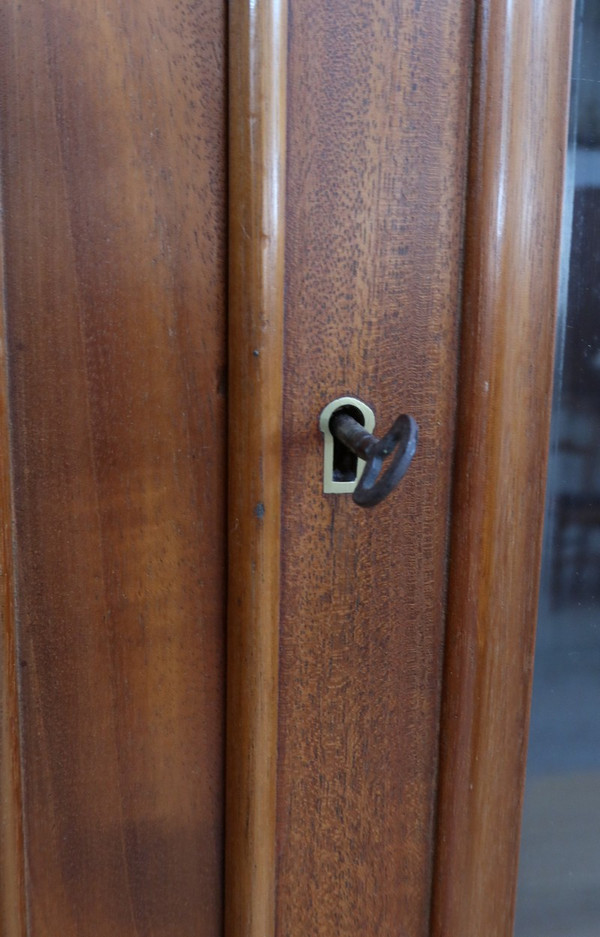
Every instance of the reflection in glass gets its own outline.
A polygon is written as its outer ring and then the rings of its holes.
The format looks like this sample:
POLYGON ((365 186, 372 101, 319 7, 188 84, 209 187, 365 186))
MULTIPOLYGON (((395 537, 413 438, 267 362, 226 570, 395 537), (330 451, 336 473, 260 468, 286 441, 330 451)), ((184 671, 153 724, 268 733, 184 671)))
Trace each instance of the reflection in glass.
POLYGON ((577 4, 571 110, 571 127, 565 200, 561 300, 543 565, 534 678, 534 688, 515 930, 516 937, 600 937, 600 0, 583 0, 577 4))

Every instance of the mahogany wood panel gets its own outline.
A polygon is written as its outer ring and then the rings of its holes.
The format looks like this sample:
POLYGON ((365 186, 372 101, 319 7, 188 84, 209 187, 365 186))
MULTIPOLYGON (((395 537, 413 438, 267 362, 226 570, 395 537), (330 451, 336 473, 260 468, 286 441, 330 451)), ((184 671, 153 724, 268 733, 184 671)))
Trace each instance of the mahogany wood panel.
POLYGON ((471 2, 389 0, 354 3, 291 0, 289 40, 286 335, 285 351, 282 608, 280 671, 277 934, 281 937, 379 937, 428 935, 445 599, 447 528, 453 443, 472 14, 471 2), (412 413, 421 427, 419 450, 401 488, 371 512, 355 506, 350 497, 322 494, 322 439, 317 422, 323 405, 343 394, 356 395, 373 407, 382 432, 401 411, 412 413))
POLYGON ((229 535, 228 622, 226 903, 225 930, 228 937, 268 937, 273 934, 275 915, 275 841, 280 563, 284 276, 284 226, 286 103, 287 0, 235 0, 229 7, 230 62, 229 211, 229 535))
POLYGON ((464 318, 462 332, 456 479, 453 506, 440 794, 433 935, 440 937, 509 937, 512 931, 539 571, 550 408, 563 167, 566 135, 572 4, 542 0, 487 0, 478 7, 476 67, 467 218, 464 318))
MULTIPOLYGON (((21 4, 7 0, 0 7, 1 146, 5 248, 4 284, 15 519, 17 640, 28 929, 30 937, 220 934, 222 928, 224 648, 225 427, 223 370, 225 359, 225 8, 215 0, 172 4, 164 0, 53 0, 21 4)), ((16 887, 13 910, 4 905, 3 935, 21 937, 16 887)), ((2 873, 11 872, 16 837, 2 839, 2 873)), ((6 628, 12 627, 10 565, 5 583, 6 628)), ((2 478, 3 539, 8 539, 8 495, 2 478)), ((13 661, 5 659, 3 672, 12 678, 13 661)))

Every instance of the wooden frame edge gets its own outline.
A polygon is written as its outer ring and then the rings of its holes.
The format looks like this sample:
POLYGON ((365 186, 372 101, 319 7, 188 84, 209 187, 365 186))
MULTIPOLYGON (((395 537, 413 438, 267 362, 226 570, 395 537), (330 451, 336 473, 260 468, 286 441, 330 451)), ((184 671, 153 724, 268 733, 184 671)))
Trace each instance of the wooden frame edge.
POLYGON ((279 614, 280 610, 280 533, 284 283, 284 226, 287 26, 287 0, 234 0, 229 7, 229 390, 228 622, 226 799, 225 928, 226 937, 271 937, 275 927, 275 855, 279 614))
POLYGON ((456 459, 451 534, 446 658, 442 708, 437 834, 431 934, 437 937, 509 937, 513 927, 520 821, 525 769, 534 634, 536 618, 553 367, 563 178, 566 143, 572 19, 571 5, 548 0, 484 0, 478 5, 466 230, 465 272, 456 459))

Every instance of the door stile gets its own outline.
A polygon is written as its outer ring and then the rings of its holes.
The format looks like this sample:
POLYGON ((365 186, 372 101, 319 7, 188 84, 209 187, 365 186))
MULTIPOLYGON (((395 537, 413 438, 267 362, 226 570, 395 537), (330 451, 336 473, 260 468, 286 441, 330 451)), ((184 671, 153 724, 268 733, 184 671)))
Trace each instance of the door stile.
POLYGON ((450 554, 449 596, 441 738, 441 769, 438 803, 437 853, 432 929, 433 937, 510 937, 514 913, 520 819, 524 780, 550 416, 563 176, 566 143, 572 14, 571 5, 536 1, 486 0, 478 8, 467 218, 457 442, 450 554))
POLYGON ((259 5, 251 0, 238 0, 230 5, 229 50, 230 73, 229 148, 229 537, 227 718, 225 931, 228 937, 268 937, 274 932, 278 665, 280 598, 281 450, 283 362, 284 233, 287 13, 287 0, 267 0, 259 5))

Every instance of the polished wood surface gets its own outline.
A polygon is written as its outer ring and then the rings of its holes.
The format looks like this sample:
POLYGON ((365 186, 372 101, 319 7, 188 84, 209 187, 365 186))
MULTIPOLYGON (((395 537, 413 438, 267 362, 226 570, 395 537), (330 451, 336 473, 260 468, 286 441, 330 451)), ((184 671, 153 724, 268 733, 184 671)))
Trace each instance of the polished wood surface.
POLYGON ((305 937, 386 937, 509 937, 514 891, 548 410, 568 61, 569 13, 566 4, 460 0, 303 1, 281 0, 229 4, 229 80, 226 74, 226 7, 214 0, 172 5, 165 0, 6 2, 0 6, 0 148, 4 249, 0 385, 0 497, 2 550, 0 927, 3 937, 187 937, 305 937), (356 394, 374 409, 381 432, 404 410, 420 423, 420 447, 401 488, 373 511, 363 511, 347 496, 323 496, 320 409, 339 394, 356 394), (478 13, 458 435, 454 424, 474 6, 478 13), (438 783, 450 499, 455 438, 458 442, 451 542, 450 604, 443 695, 441 787, 438 783), (227 892, 223 919, 225 607, 228 590, 227 892), (229 100, 229 273, 226 268, 226 88, 229 100), (229 581, 226 586, 225 465, 229 462, 229 581), (230 368, 226 377, 225 283, 229 276, 230 368), (229 442, 226 453, 225 396, 229 386, 229 442))
POLYGON ((280 653, 277 934, 281 937, 375 937, 428 934, 445 598, 446 538, 453 442, 471 34, 471 3, 446 2, 292 2, 290 6, 286 327, 284 437, 282 621, 280 653), (322 407, 341 394, 357 395, 375 410, 377 430, 386 431, 400 412, 412 413, 421 427, 419 449, 400 488, 370 512, 355 505, 350 496, 322 494, 322 436, 317 425, 322 407))
MULTIPOLYGON (((1 142, 7 345, 16 545, 16 611, 28 929, 29 937, 115 937, 219 934, 222 928, 225 521, 225 119, 225 16, 221 3, 169 4, 166 0, 7 2, 1 6, 0 47, 1 142)), ((10 568, 5 571, 4 672, 14 692, 10 568)), ((3 907, 3 936, 22 937, 19 888, 15 888, 14 908, 3 907)), ((2 872, 19 881, 13 862, 19 837, 2 834, 2 872)), ((4 543, 10 543, 10 509, 4 452, 2 491, 4 543)), ((14 757, 14 712, 9 708, 4 717, 14 757)))
POLYGON ((453 503, 446 666, 441 741, 441 777, 433 929, 434 937, 508 937, 512 932, 539 569, 552 376, 563 169, 566 135, 571 25, 570 3, 488 0, 479 6, 468 200, 456 477, 453 503))
POLYGON ((277 739, 278 657, 280 602, 281 450, 283 357, 285 141, 286 109, 287 8, 285 0, 234 0, 229 9, 230 62, 229 207, 229 521, 226 870, 226 937, 269 937, 275 930, 275 830, 277 739))

